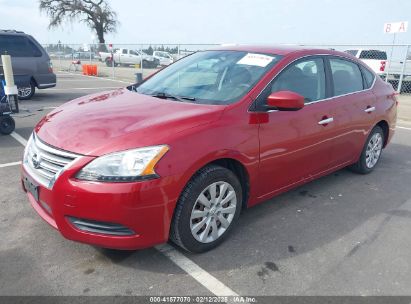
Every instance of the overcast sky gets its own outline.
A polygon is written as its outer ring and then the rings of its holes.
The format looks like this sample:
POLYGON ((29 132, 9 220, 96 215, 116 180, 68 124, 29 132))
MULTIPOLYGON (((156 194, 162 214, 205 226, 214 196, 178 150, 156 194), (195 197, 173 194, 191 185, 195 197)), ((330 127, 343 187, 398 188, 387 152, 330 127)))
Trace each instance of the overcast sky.
MULTIPOLYGON (((259 0, 114 0, 109 0, 112 7, 118 14, 120 25, 116 34, 106 36, 106 42, 119 43, 253 43, 265 44, 286 43, 296 44, 311 43, 391 43, 394 36, 383 33, 383 22, 410 21, 410 28, 408 33, 397 35, 397 43, 411 43, 411 0, 405 0, 259 0)), ((93 33, 84 25, 76 23, 67 23, 61 28, 49 31, 47 16, 39 13, 37 0, 0 0, 0 28, 8 28, 20 30, 32 34, 40 43, 56 43, 59 39, 64 43, 91 43, 93 33)))

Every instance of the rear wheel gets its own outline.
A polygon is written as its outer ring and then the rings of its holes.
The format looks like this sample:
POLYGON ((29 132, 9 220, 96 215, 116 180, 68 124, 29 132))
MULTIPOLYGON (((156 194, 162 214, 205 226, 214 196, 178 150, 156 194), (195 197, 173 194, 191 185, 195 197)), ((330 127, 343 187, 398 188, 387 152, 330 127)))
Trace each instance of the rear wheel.
POLYGON ((233 172, 223 167, 211 165, 202 169, 193 177, 184 190, 177 204, 171 228, 170 237, 173 242, 185 250, 198 253, 207 251, 219 245, 227 236, 236 223, 240 213, 242 202, 242 191, 240 182, 233 172))
POLYGON ((32 98, 35 93, 35 84, 31 81, 29 86, 25 87, 18 87, 18 96, 20 100, 28 100, 32 98))
POLYGON ((13 118, 7 115, 8 116, 0 116, 0 133, 5 135, 9 135, 10 134, 14 131, 15 127, 15 122, 13 118))
POLYGON ((359 160, 353 165, 349 168, 353 171, 362 174, 367 174, 371 172, 375 168, 379 161, 382 151, 385 138, 384 132, 380 126, 375 126, 368 137, 362 152, 359 160))

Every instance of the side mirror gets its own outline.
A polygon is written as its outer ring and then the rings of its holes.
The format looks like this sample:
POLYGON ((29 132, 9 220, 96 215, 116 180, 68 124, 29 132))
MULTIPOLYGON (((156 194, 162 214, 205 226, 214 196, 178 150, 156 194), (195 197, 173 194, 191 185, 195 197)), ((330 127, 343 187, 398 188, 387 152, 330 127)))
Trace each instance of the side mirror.
POLYGON ((267 101, 267 107, 270 108, 275 108, 281 111, 294 111, 302 109, 304 106, 304 97, 294 92, 290 91, 279 91, 273 93, 268 96, 267 101))

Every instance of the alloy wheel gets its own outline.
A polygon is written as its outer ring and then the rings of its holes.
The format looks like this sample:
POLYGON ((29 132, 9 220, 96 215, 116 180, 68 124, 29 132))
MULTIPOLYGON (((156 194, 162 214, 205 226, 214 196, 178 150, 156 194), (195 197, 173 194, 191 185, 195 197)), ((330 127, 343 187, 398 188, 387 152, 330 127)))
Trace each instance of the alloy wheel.
POLYGON ((237 204, 237 195, 232 185, 223 181, 213 183, 204 189, 197 198, 192 210, 190 220, 190 228, 192 234, 196 240, 202 243, 209 243, 215 241, 223 235, 233 221, 236 212, 237 204))
POLYGON ((25 98, 31 95, 32 89, 31 87, 20 87, 22 88, 18 88, 18 97, 21 98, 25 98))
POLYGON ((370 169, 374 167, 377 163, 381 154, 382 147, 383 143, 382 137, 380 133, 375 133, 370 139, 367 146, 366 151, 366 167, 370 169))

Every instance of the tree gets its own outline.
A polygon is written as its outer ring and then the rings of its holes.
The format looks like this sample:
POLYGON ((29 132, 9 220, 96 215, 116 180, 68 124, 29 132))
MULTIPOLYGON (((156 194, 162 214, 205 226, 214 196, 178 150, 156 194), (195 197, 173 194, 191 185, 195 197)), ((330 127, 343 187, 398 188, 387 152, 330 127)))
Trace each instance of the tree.
POLYGON ((118 24, 116 12, 113 11, 106 0, 40 0, 40 10, 46 13, 50 19, 49 28, 54 28, 60 26, 65 21, 73 21, 78 20, 86 24, 91 29, 95 31, 100 44, 104 44, 105 42, 104 34, 112 32, 115 32, 118 24))

